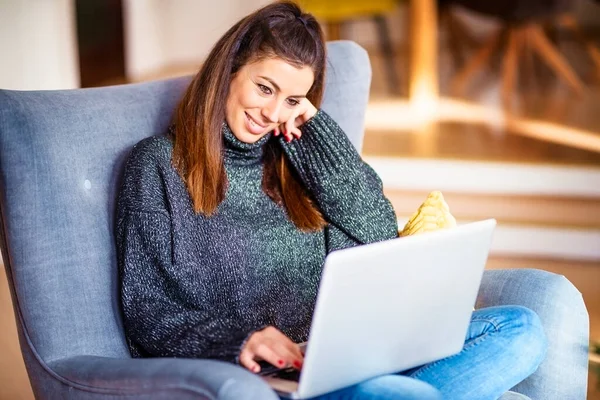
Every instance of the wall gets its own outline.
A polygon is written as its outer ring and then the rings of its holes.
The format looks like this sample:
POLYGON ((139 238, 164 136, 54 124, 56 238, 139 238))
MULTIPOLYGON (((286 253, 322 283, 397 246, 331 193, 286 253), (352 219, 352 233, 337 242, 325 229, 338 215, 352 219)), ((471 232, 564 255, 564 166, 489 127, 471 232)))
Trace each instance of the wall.
POLYGON ((239 19, 253 10, 269 2, 268 0, 236 0, 222 1, 216 4, 214 0, 180 0, 176 1, 160 0, 124 0, 124 13, 126 60, 127 77, 131 80, 142 80, 169 68, 199 64, 222 34, 239 19))
POLYGON ((0 53, 2 57, 0 64, 0 88, 25 90, 44 89, 66 89, 79 87, 79 71, 75 28, 74 5, 72 0, 0 0, 0 53))
MULTIPOLYGON (((198 64, 206 56, 217 39, 236 21, 251 11, 269 2, 268 0, 232 0, 217 2, 210 0, 123 0, 127 76, 132 80, 139 80, 171 66, 198 64)), ((0 88, 24 90, 66 89, 79 87, 79 72, 73 0, 0 0, 0 53, 2 57, 0 64, 0 88)))

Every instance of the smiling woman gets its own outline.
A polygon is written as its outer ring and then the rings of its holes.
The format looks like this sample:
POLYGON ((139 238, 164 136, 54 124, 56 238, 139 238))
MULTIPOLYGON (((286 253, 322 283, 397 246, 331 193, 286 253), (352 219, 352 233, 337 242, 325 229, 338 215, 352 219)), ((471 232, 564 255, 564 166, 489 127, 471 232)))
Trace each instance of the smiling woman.
POLYGON ((275 130, 294 116, 302 118, 302 123, 313 117, 317 110, 310 102, 306 100, 306 96, 314 81, 314 74, 311 68, 305 66, 299 67, 294 66, 278 58, 269 58, 247 64, 237 72, 232 80, 226 107, 226 121, 236 137, 242 142, 253 143, 268 133, 275 130))
MULTIPOLYGON (((322 31, 316 20, 291 3, 280 3, 257 11, 238 22, 217 42, 202 68, 195 77, 178 108, 174 122, 174 143, 173 156, 174 164, 185 181, 196 211, 211 216, 224 198, 228 180, 224 166, 221 133, 223 118, 237 139, 244 143, 254 143, 271 132, 282 135, 288 142, 302 134, 298 127, 315 115, 323 94, 326 54, 322 31)), ((264 171, 262 183, 265 192, 274 202, 283 204, 290 218, 299 229, 306 231, 322 230, 325 225, 322 215, 291 168, 279 145, 274 141, 267 141, 264 151, 264 171)))
MULTIPOLYGON (((215 45, 178 106, 168 135, 151 137, 137 144, 129 155, 117 206, 116 237, 124 326, 133 357, 181 357, 212 358, 235 363, 257 374, 261 370, 260 361, 279 368, 302 369, 303 357, 299 343, 307 341, 325 256, 337 250, 398 237, 396 213, 383 193, 381 178, 362 159, 339 125, 320 106, 324 88, 326 49, 319 23, 290 1, 266 5, 235 24, 215 45)), ((319 397, 323 399, 438 399, 442 390, 445 399, 474 398, 496 398, 530 374, 543 358, 545 340, 537 315, 524 308, 481 309, 471 322, 468 341, 485 344, 466 347, 460 355, 405 372, 379 377, 319 397), (525 340, 528 351, 520 349, 525 340)))

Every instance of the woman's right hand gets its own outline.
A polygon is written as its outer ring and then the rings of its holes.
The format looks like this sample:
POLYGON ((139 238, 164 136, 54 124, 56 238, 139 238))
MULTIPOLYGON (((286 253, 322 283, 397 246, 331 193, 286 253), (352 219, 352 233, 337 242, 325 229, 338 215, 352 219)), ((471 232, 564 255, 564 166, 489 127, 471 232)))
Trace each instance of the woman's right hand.
POLYGON ((249 338, 243 348, 239 356, 240 364, 255 373, 260 372, 260 366, 256 361, 264 360, 279 368, 283 368, 287 366, 291 366, 297 369, 301 369, 303 360, 303 356, 299 346, 291 340, 276 328, 271 325, 261 330, 254 332, 249 338))

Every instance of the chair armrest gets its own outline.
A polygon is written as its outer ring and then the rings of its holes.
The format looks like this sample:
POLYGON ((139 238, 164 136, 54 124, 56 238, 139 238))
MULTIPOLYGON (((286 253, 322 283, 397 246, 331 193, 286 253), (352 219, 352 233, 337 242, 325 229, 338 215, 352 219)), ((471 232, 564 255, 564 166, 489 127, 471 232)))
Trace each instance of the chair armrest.
POLYGON ((132 396, 138 399, 202 399, 235 400, 239 399, 278 400, 279 398, 261 378, 239 366, 215 360, 164 358, 122 359, 93 356, 77 356, 55 361, 48 365, 63 385, 65 398, 92 399, 113 398, 117 396, 132 396))
POLYGON ((512 389, 533 399, 585 399, 587 391, 588 370, 589 316, 581 294, 570 281, 563 276, 540 270, 530 269, 514 269, 510 270, 491 270, 485 271, 477 302, 477 308, 500 305, 521 305, 529 308, 538 314, 544 327, 549 346, 546 358, 535 373, 512 389))

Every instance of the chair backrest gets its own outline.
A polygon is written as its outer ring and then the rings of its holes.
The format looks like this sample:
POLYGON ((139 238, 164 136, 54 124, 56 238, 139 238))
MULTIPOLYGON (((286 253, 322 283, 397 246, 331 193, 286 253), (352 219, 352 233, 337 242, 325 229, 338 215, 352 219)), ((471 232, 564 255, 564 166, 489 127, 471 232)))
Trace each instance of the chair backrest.
MULTIPOLYGON (((22 347, 26 346, 44 362, 81 354, 115 357, 129 357, 122 329, 119 302, 113 227, 115 201, 124 162, 132 146, 143 138, 165 132, 175 107, 191 78, 187 77, 163 81, 101 88, 60 91, 0 91, 0 213, 1 219, 0 244, 12 294, 22 347)), ((352 42, 333 42, 328 44, 328 67, 323 108, 340 124, 359 150, 361 145, 371 74, 368 56, 364 50, 352 42)))

